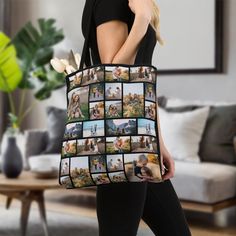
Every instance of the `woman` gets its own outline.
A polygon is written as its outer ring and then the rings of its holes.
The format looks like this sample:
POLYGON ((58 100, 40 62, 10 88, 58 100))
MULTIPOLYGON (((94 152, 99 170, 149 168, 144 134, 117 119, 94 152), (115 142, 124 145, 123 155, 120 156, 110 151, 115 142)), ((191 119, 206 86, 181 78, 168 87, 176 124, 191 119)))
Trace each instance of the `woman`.
MULTIPOLYGON (((174 175, 174 162, 164 143, 160 132, 160 146, 164 165, 168 168, 168 172, 162 171, 164 182, 160 183, 145 182, 133 182, 102 185, 97 186, 97 214, 99 226, 99 236, 136 236, 140 220, 143 219, 156 236, 187 236, 191 235, 178 198, 170 180, 174 175)), ((89 39, 93 64, 106 63, 120 63, 129 64, 144 63, 151 64, 153 52, 156 42, 163 43, 159 31, 159 10, 154 0, 97 0, 93 9, 90 6, 94 0, 87 0, 83 13, 82 24, 83 35, 85 35, 87 23, 86 16, 89 11, 93 10, 93 20, 89 39)), ((157 118, 159 123, 159 116, 157 118)))

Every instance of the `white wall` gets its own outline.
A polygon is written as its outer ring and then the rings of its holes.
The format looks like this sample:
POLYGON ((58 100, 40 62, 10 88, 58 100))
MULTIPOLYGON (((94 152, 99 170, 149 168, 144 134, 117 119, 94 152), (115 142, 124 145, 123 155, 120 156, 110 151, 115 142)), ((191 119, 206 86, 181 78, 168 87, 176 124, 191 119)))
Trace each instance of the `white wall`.
MULTIPOLYGON (((159 85, 158 89, 159 95, 171 96, 186 99, 212 100, 217 101, 236 101, 236 42, 236 29, 235 25, 236 19, 236 0, 224 0, 225 5, 224 20, 224 74, 174 75, 159 76, 159 85)), ((47 18, 52 17, 57 19, 57 25, 63 28, 67 39, 56 48, 56 55, 60 56, 65 55, 65 52, 71 49, 81 52, 83 40, 81 30, 81 16, 84 4, 84 0, 20 0, 10 0, 13 2, 12 7, 12 35, 26 22, 29 20, 35 21, 38 17, 43 17, 47 18)), ((54 92, 52 98, 46 102, 40 103, 28 119, 27 127, 44 127, 46 118, 44 107, 49 104, 65 108, 66 104, 65 95, 65 88, 61 89, 61 90, 54 92)), ((153 64, 158 66, 157 59, 158 51, 156 47, 153 57, 153 64)))

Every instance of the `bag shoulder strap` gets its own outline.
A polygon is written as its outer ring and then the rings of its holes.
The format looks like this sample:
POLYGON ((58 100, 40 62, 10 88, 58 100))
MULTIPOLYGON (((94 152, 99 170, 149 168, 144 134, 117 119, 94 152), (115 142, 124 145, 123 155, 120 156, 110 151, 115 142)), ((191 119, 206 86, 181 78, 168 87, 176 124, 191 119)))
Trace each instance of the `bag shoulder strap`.
MULTIPOLYGON (((91 66, 91 61, 89 49, 89 36, 92 22, 93 8, 95 4, 96 0, 86 0, 83 14, 89 13, 88 14, 87 19, 86 18, 87 25, 85 33, 84 45, 83 46, 81 58, 79 69, 82 70, 85 62, 86 66, 91 66)), ((82 25, 82 21, 81 19, 81 23, 82 25)), ((83 17, 82 18, 83 20, 83 17)))

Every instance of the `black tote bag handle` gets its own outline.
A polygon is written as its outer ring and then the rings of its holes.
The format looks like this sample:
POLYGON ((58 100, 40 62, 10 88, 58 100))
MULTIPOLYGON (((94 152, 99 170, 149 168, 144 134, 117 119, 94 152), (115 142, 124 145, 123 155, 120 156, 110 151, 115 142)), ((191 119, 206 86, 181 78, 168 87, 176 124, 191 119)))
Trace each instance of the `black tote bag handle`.
MULTIPOLYGON (((88 14, 88 18, 85 20, 88 20, 88 22, 87 26, 85 30, 85 36, 84 43, 82 51, 81 59, 80 63, 79 70, 82 70, 85 62, 86 66, 91 66, 91 61, 89 49, 89 37, 92 21, 93 8, 95 4, 96 0, 86 0, 84 8, 84 10, 82 18, 83 20, 83 18, 85 14, 88 14)), ((81 21, 81 26, 82 24, 82 20, 81 21)))

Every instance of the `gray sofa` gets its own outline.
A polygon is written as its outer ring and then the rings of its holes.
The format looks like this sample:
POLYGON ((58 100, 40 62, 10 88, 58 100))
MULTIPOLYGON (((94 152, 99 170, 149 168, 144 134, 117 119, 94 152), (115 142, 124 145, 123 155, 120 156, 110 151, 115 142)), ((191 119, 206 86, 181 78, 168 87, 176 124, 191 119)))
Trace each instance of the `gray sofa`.
MULTIPOLYGON (((217 148, 217 153, 215 153, 215 158, 222 158, 222 160, 214 162, 214 158, 208 160, 203 157, 201 163, 194 163, 175 160, 175 175, 171 180, 182 203, 184 208, 193 210, 213 212, 232 205, 236 205, 236 156, 235 159, 235 163, 231 164, 229 158, 227 159, 222 153, 225 147, 222 150, 217 148)), ((29 130, 25 131, 26 144, 25 153, 26 162, 25 169, 30 169, 28 162, 29 158, 44 158, 46 162, 49 158, 54 161, 50 162, 57 167, 60 160, 60 153, 52 154, 40 154, 46 147, 49 134, 47 129, 43 130, 34 129, 36 130, 29 130)), ((185 109, 186 107, 194 109, 198 106, 202 106, 206 104, 190 103, 184 103, 181 101, 177 106, 175 100, 172 101, 172 106, 170 100, 168 107, 167 98, 159 99, 159 106, 165 107, 166 109, 171 107, 180 107, 185 109)), ((233 155, 232 152, 233 142, 230 147, 231 159, 234 158, 235 152, 233 155)), ((207 141, 203 140, 206 144, 209 138, 206 133, 207 141)), ((228 155, 228 146, 225 155, 228 155)), ((225 114, 224 106, 223 108, 223 114, 225 114)), ((209 153, 205 152, 207 157, 209 153)), ((204 150, 201 151, 204 155, 204 150)), ((236 136, 236 133, 232 134, 236 136)))

